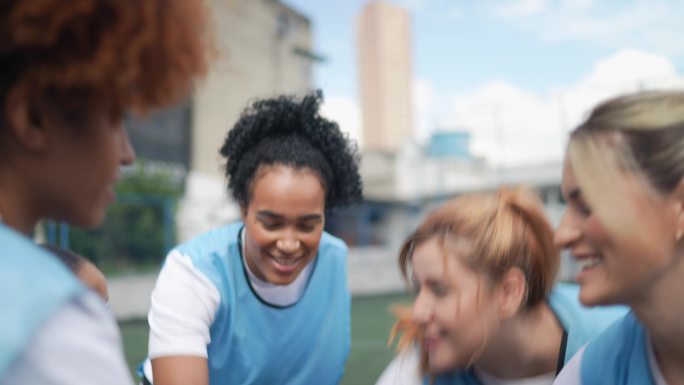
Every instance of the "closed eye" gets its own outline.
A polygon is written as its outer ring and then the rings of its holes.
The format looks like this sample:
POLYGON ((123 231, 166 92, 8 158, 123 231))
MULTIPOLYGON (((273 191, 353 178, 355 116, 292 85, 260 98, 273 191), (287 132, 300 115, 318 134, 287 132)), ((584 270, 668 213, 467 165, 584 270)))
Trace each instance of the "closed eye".
POLYGON ((436 297, 442 297, 448 294, 449 292, 450 287, 446 284, 442 282, 438 281, 429 281, 427 284, 431 292, 432 291, 436 297))

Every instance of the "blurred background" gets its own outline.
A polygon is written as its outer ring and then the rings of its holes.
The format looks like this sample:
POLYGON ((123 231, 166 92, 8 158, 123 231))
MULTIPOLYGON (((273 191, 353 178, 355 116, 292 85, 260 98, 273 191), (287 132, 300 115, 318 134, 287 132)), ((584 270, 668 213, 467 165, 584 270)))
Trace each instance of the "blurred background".
MULTIPOLYGON (((127 356, 132 369, 146 356, 149 295, 166 252, 174 245, 215 226, 238 220, 238 207, 227 196, 217 148, 249 100, 284 93, 297 95, 318 87, 326 94, 322 112, 359 143, 366 200, 362 205, 334 212, 326 221, 326 229, 349 243, 349 284, 353 294, 352 347, 344 384, 372 384, 393 355, 386 342, 393 321, 388 311, 390 304, 410 301, 395 261, 400 242, 412 231, 422 215, 446 199, 466 192, 490 191, 503 184, 523 184, 535 187, 543 197, 551 223, 557 223, 564 204, 559 190, 563 149, 570 131, 598 101, 624 92, 684 86, 683 2, 663 0, 606 1, 580 0, 512 0, 508 1, 404 0, 387 1, 241 0, 209 0, 219 41, 219 54, 210 74, 189 99, 143 118, 129 117, 127 124, 139 161, 127 170, 104 226, 88 233, 57 223, 44 223, 37 236, 50 243, 68 247, 94 261, 109 278, 111 307, 121 324, 127 356)), ((565 255, 559 279, 572 280, 576 270, 571 260, 565 255)))

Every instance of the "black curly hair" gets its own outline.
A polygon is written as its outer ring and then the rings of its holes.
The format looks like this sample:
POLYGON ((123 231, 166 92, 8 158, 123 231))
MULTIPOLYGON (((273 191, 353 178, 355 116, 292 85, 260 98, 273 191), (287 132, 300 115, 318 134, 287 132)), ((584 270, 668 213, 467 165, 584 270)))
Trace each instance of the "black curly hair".
POLYGON ((356 144, 341 132, 337 123, 319 116, 319 107, 323 99, 322 91, 318 90, 306 95, 300 99, 293 96, 283 96, 255 101, 244 110, 240 118, 229 132, 219 152, 226 159, 225 172, 228 182, 228 189, 234 199, 243 207, 247 207, 251 198, 253 178, 260 167, 277 164, 289 166, 298 169, 306 168, 314 171, 320 178, 326 192, 325 204, 326 210, 362 201, 362 183, 358 168, 359 159, 356 144))

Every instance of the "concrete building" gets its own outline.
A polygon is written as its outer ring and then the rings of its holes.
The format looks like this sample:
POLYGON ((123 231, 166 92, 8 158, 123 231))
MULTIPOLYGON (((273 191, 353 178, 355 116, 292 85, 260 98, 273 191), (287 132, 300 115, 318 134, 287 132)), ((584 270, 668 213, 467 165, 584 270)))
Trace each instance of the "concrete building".
POLYGON ((172 107, 155 112, 145 119, 131 119, 127 123, 130 129, 133 143, 140 158, 174 164, 182 167, 187 171, 195 171, 216 177, 220 176, 217 151, 227 131, 250 100, 282 93, 303 93, 312 87, 313 62, 319 59, 312 52, 311 22, 308 18, 277 0, 209 0, 213 27, 216 33, 218 50, 211 64, 211 71, 192 96, 172 107))
POLYGON ((357 34, 358 62, 361 96, 363 143, 365 151, 396 152, 404 141, 413 134, 412 95, 411 91, 412 75, 412 58, 410 17, 408 11, 396 5, 381 1, 368 3, 361 11, 357 19, 357 34))
POLYGON ((310 19, 277 0, 210 0, 219 47, 218 57, 209 75, 195 94, 193 102, 191 170, 214 176, 221 176, 218 164, 217 150, 226 135, 227 130, 238 117, 242 110, 250 100, 282 93, 303 93, 311 88, 313 65, 311 25, 310 19))
POLYGON ((186 195, 180 206, 177 220, 179 240, 183 240, 214 226, 234 220, 238 217, 237 206, 228 199, 218 151, 229 129, 239 117, 241 112, 251 100, 281 94, 303 94, 312 88, 313 66, 319 59, 312 51, 311 21, 306 17, 278 0, 210 0, 210 4, 218 38, 218 49, 217 57, 207 78, 196 91, 192 100, 189 169, 186 181, 186 195))

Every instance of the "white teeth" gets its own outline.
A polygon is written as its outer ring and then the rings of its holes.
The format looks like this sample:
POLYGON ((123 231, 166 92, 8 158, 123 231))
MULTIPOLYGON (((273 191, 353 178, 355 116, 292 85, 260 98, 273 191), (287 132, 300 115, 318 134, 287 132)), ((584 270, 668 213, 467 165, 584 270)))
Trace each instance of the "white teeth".
POLYGON ((297 259, 293 259, 281 258, 273 256, 272 258, 279 264, 281 265, 288 266, 294 265, 297 261, 297 259))
POLYGON ((601 263, 602 262, 602 258, 598 257, 590 257, 592 258, 587 258, 577 261, 580 270, 591 268, 601 263))

